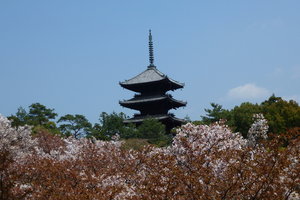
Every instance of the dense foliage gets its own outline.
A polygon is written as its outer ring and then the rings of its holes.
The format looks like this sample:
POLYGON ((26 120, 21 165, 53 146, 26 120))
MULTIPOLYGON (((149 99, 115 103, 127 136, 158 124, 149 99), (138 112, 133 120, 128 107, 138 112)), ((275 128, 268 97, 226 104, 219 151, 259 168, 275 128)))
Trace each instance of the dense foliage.
POLYGON ((262 113, 268 121, 269 129, 269 133, 284 134, 290 129, 296 127, 300 127, 300 106, 294 100, 286 101, 279 97, 272 95, 269 99, 265 101, 260 104, 254 104, 247 102, 242 103, 240 106, 235 106, 232 110, 223 109, 221 105, 215 103, 211 103, 212 109, 205 109, 206 113, 206 116, 202 116, 202 121, 197 123, 209 124, 221 120, 219 119, 224 119, 228 122, 225 123, 230 126, 234 131, 239 132, 245 137, 247 137, 247 132, 254 120, 253 117, 254 114, 262 113))
POLYGON ((12 126, 17 128, 21 126, 28 125, 33 126, 33 133, 47 131, 60 136, 65 137, 73 136, 78 139, 83 137, 90 138, 94 138, 100 140, 111 140, 113 136, 117 134, 122 139, 128 139, 132 138, 141 139, 141 141, 157 145, 158 146, 164 146, 170 144, 170 136, 166 135, 164 125, 154 119, 147 119, 139 128, 132 124, 125 125, 123 121, 129 117, 122 113, 118 113, 114 112, 110 114, 104 112, 100 113, 99 119, 99 123, 95 123, 94 125, 87 120, 85 116, 78 114, 73 115, 69 114, 60 117, 55 123, 54 119, 59 115, 52 109, 50 109, 39 103, 35 103, 29 106, 29 111, 27 112, 24 108, 20 107, 15 115, 8 116, 8 119, 12 120, 12 126))
POLYGON ((222 122, 205 125, 194 125, 189 123, 178 129, 171 146, 160 148, 153 146, 147 146, 139 150, 123 148, 123 142, 116 140, 104 141, 92 139, 68 137, 62 138, 49 132, 45 129, 41 129, 32 136, 30 128, 26 126, 12 127, 11 121, 0 115, 0 200, 23 199, 98 199, 102 200, 113 199, 145 199, 168 199, 173 200, 198 199, 213 200, 224 199, 299 199, 300 173, 300 138, 292 136, 300 134, 299 130, 291 130, 289 144, 283 148, 279 136, 266 139, 267 122, 262 115, 256 115, 247 135, 249 140, 243 138, 240 134, 232 132, 230 128, 222 122))
MULTIPOLYGON (((49 108, 39 103, 34 103, 29 106, 28 111, 20 106, 17 113, 8 117, 11 120, 14 127, 29 125, 33 127, 33 133, 39 132, 45 130, 60 136, 67 137, 72 135, 76 138, 83 138, 81 137, 94 138, 100 140, 111 140, 113 135, 118 134, 121 139, 141 139, 142 143, 146 142, 160 146, 165 146, 170 144, 172 135, 165 134, 163 124, 153 119, 147 119, 139 128, 132 124, 124 125, 123 121, 129 117, 122 113, 113 112, 109 114, 105 112, 100 113, 99 118, 99 123, 91 124, 85 116, 78 114, 73 115, 69 114, 60 117, 56 120, 57 114, 54 109, 49 108)), ((260 104, 254 104, 249 102, 245 102, 237 106, 230 110, 224 109, 221 104, 211 103, 212 109, 205 109, 206 115, 200 120, 192 122, 187 116, 186 121, 195 124, 204 124, 208 125, 222 120, 226 120, 226 124, 235 132, 241 133, 244 138, 248 138, 248 131, 255 120, 252 116, 261 112, 268 122, 268 131, 267 135, 274 134, 289 136, 288 135, 292 129, 296 129, 300 127, 300 106, 294 101, 286 101, 279 97, 272 95, 271 97, 260 104)), ((176 134, 173 129, 170 134, 174 135, 176 134)), ((284 143, 288 143, 287 136, 286 138, 284 143)))

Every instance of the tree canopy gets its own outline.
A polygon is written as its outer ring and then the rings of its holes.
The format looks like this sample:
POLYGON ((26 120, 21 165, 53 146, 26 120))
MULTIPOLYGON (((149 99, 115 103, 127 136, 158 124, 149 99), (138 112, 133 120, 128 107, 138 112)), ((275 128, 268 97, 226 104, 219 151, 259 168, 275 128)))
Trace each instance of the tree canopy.
POLYGON ((295 127, 300 127, 300 107, 297 102, 293 101, 294 100, 287 101, 278 96, 273 95, 265 101, 259 104, 255 104, 248 102, 244 102, 230 110, 223 109, 221 105, 215 103, 211 103, 212 109, 205 109, 206 116, 202 116, 202 123, 209 124, 220 120, 221 119, 225 119, 227 124, 234 130, 232 131, 240 132, 245 137, 247 136, 247 132, 254 121, 252 116, 255 114, 262 113, 268 121, 269 129, 269 133, 273 133, 280 134, 286 132, 286 131, 295 127))
MULTIPOLYGON (((102 112, 99 116, 99 122, 91 124, 85 116, 78 114, 67 114, 60 117, 56 122, 55 120, 58 115, 55 110, 39 103, 33 103, 26 109, 20 106, 16 113, 8 117, 12 122, 12 126, 17 127, 27 125, 33 126, 33 133, 39 132, 40 129, 45 129, 55 134, 66 136, 74 136, 75 138, 86 137, 90 138, 93 137, 100 140, 111 140, 114 135, 119 135, 121 139, 128 139, 133 138, 140 139, 144 139, 153 144, 160 146, 171 143, 171 137, 165 133, 165 127, 159 122, 153 119, 146 119, 138 128, 133 124, 125 124, 122 122, 129 117, 124 113, 118 113, 114 112, 110 113, 102 112)), ((201 117, 200 121, 194 121, 193 124, 210 124, 224 119, 232 131, 241 133, 246 139, 249 129, 254 120, 252 115, 262 113, 267 121, 269 127, 268 134, 272 133, 279 134, 286 134, 292 132, 292 129, 300 127, 300 106, 293 100, 287 101, 279 97, 273 95, 258 105, 248 102, 244 102, 231 109, 225 109, 222 105, 215 103, 210 104, 211 108, 205 108, 206 115, 201 117)))
POLYGON ((40 127, 45 128, 51 130, 55 132, 57 129, 56 124, 53 120, 55 119, 58 114, 54 112, 54 109, 47 108, 47 107, 39 103, 34 103, 29 106, 29 111, 27 112, 24 108, 20 107, 19 107, 17 112, 16 115, 12 115, 8 117, 9 119, 13 121, 13 126, 17 126, 15 127, 26 125, 24 124, 30 125, 34 127, 40 127))
POLYGON ((60 118, 57 122, 62 124, 59 127, 60 131, 66 136, 70 136, 72 135, 76 138, 77 138, 88 135, 89 132, 91 131, 92 125, 85 117, 85 116, 77 114, 75 115, 68 114, 61 117, 60 118))

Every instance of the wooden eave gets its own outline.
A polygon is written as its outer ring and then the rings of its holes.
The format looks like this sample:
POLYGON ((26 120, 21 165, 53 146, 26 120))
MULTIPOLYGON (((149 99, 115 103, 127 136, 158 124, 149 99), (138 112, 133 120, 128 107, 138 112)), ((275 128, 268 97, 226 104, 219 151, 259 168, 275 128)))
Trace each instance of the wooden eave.
POLYGON ((119 103, 123 106, 136 104, 140 104, 155 103, 161 101, 167 101, 172 104, 175 105, 176 105, 176 107, 184 106, 188 103, 186 102, 177 100, 173 98, 169 95, 156 95, 154 96, 136 97, 129 100, 119 101, 119 103))
POLYGON ((121 82, 119 82, 120 85, 125 88, 133 91, 140 92, 144 90, 147 86, 151 86, 163 84, 169 85, 165 88, 168 90, 173 90, 181 88, 185 87, 184 86, 184 84, 176 81, 172 79, 165 75, 154 67, 147 67, 149 68, 136 76, 128 80, 121 82))
POLYGON ((163 114, 161 115, 153 115, 141 116, 135 117, 128 119, 124 120, 124 123, 141 123, 146 119, 152 118, 156 119, 160 121, 167 121, 174 122, 178 124, 182 124, 186 122, 185 120, 181 119, 175 117, 170 114, 163 114))

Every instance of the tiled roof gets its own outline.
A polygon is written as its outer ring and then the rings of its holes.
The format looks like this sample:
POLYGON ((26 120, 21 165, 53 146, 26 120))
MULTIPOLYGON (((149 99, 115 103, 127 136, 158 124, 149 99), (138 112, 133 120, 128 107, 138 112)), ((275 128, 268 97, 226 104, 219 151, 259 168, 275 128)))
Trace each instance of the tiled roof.
POLYGON ((146 119, 151 118, 153 118, 159 120, 163 120, 168 119, 179 122, 184 123, 185 121, 185 120, 177 118, 169 114, 162 114, 160 115, 154 115, 144 116, 140 116, 129 119, 124 120, 124 123, 137 123, 141 122, 146 119))
POLYGON ((175 99, 170 96, 172 95, 168 95, 168 94, 166 95, 159 95, 145 96, 141 96, 133 98, 129 100, 120 101, 121 104, 129 104, 138 103, 149 102, 153 102, 165 99, 169 99, 169 100, 180 104, 184 104, 185 106, 186 102, 180 101, 175 99))
POLYGON ((185 85, 169 78, 164 74, 158 70, 157 70, 155 66, 149 66, 146 70, 134 77, 130 79, 120 83, 122 85, 131 85, 143 83, 154 82, 159 81, 164 79, 168 79, 172 82, 178 85, 183 86, 185 85))

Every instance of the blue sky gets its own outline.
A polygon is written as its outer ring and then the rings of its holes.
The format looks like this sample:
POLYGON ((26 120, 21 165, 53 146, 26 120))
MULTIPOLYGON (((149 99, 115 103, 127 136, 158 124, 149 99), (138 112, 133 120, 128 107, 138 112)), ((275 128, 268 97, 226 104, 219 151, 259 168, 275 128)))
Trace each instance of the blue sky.
POLYGON ((187 106, 173 112, 179 117, 189 116, 195 121, 205 114, 204 108, 210 108, 210 102, 218 103, 229 109, 246 101, 259 103, 267 98, 273 93, 286 99, 293 99, 300 103, 300 0, 264 0, 242 1, 238 0, 222 1, 200 1, 158 0, 100 1, 54 0, 48 1, 28 0, 24 1, 0 0, 0 82, 1 88, 0 113, 6 116, 16 113, 18 106, 26 108, 33 103, 38 102, 54 109, 61 116, 65 114, 83 114, 92 122, 96 122, 101 112, 125 112, 128 116, 136 112, 122 107, 118 104, 119 100, 131 98, 134 93, 121 88, 118 83, 134 76, 146 69, 148 62, 148 29, 152 29, 154 48, 155 64, 159 70, 176 80, 186 84, 185 88, 171 93, 175 98, 189 102, 187 106))

